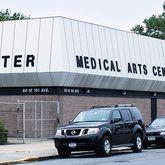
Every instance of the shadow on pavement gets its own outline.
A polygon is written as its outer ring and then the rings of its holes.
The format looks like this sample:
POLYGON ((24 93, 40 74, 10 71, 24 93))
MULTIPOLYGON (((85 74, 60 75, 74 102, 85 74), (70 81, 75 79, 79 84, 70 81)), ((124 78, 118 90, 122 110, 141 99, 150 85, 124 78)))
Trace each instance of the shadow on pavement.
POLYGON ((153 145, 149 147, 146 147, 148 148, 143 150, 157 149, 165 149, 165 145, 153 145))
MULTIPOLYGON (((104 159, 109 157, 100 157, 95 154, 95 152, 80 152, 78 153, 72 153, 71 157, 67 158, 60 158, 58 155, 57 158, 60 159, 72 159, 79 158, 77 159, 84 158, 97 158, 102 159, 100 158, 104 159)), ((128 154, 132 154, 134 153, 130 150, 124 150, 122 151, 113 151, 111 155, 112 156, 114 157, 115 156, 123 155, 128 154)))

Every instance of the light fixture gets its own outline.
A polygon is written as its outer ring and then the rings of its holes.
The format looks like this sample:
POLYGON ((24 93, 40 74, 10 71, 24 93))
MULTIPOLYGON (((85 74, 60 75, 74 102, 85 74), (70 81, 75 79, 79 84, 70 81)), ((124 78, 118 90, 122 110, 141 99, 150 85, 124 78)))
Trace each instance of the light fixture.
POLYGON ((123 91, 122 94, 125 95, 127 94, 126 91, 123 91))
POLYGON ((153 96, 156 96, 158 94, 154 93, 153 92, 153 96))

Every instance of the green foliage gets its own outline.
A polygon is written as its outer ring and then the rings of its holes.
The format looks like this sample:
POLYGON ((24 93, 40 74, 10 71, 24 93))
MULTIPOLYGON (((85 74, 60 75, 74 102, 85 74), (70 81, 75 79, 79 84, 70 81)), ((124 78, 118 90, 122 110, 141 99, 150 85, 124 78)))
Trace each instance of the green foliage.
POLYGON ((29 19, 30 17, 29 16, 25 16, 25 15, 18 13, 20 12, 16 13, 18 12, 10 13, 12 12, 8 9, 4 10, 6 11, 2 10, 0 12, 0 21, 11 20, 16 20, 29 19))
POLYGON ((141 25, 136 25, 130 30, 137 34, 139 34, 144 35, 144 31, 145 31, 144 27, 141 25))
POLYGON ((137 34, 145 35, 148 36, 156 38, 165 40, 165 12, 157 16, 155 15, 153 15, 147 19, 144 19, 143 24, 145 25, 136 25, 130 30, 133 32, 137 34))
POLYGON ((4 120, 1 120, 0 118, 0 144, 6 144, 7 142, 7 136, 8 132, 6 128, 5 129, 5 124, 4 120))

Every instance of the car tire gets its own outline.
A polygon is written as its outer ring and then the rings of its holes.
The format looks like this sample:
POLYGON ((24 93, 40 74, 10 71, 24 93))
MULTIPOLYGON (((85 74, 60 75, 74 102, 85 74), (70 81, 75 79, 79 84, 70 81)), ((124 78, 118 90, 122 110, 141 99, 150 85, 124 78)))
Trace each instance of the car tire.
POLYGON ((138 133, 136 133, 133 138, 133 141, 134 145, 132 147, 132 151, 135 152, 141 152, 143 148, 142 136, 138 133))
POLYGON ((100 149, 96 151, 96 154, 99 156, 106 157, 111 155, 111 148, 112 148, 111 144, 111 140, 109 136, 104 136, 102 139, 100 149))
POLYGON ((71 151, 69 149, 65 148, 60 148, 56 149, 58 150, 59 157, 63 158, 67 158, 70 157, 71 153, 71 151))

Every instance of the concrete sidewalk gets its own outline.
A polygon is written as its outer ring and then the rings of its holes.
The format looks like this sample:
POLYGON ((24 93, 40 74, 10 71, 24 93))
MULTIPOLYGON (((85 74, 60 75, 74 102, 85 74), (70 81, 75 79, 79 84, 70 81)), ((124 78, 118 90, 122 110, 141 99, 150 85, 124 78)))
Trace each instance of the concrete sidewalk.
POLYGON ((56 149, 54 146, 54 142, 53 140, 37 141, 33 141, 35 140, 26 142, 26 144, 17 143, 10 143, 6 145, 0 145, 0 164, 12 164, 21 163, 25 161, 34 161, 47 159, 51 158, 55 158, 58 154, 56 149))

